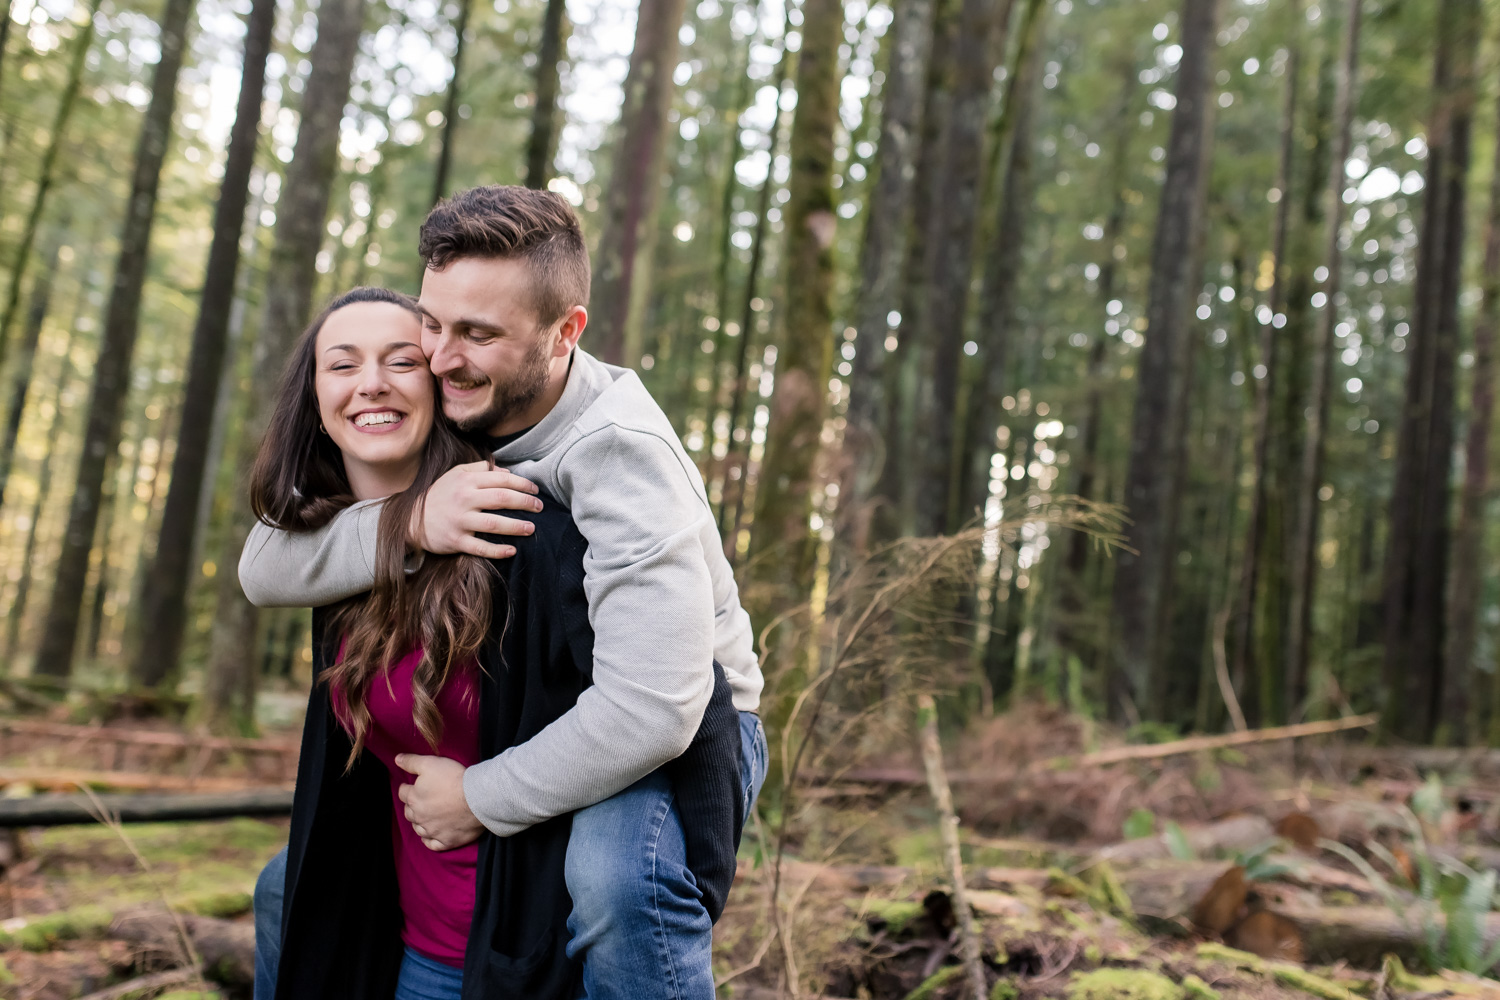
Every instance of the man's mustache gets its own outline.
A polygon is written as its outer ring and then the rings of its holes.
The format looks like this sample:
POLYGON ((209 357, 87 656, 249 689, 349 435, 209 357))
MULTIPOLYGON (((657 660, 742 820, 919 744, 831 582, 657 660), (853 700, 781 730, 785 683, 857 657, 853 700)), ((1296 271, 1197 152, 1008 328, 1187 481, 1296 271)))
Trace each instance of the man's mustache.
POLYGON ((442 377, 446 382, 461 390, 467 390, 477 388, 490 383, 490 379, 481 372, 465 369, 443 375, 442 377))

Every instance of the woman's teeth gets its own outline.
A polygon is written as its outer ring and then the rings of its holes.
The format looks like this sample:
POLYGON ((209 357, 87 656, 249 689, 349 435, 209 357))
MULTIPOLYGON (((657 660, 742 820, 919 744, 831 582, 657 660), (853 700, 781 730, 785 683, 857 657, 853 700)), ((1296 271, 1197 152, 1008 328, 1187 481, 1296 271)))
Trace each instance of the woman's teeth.
POLYGON ((378 425, 398 423, 404 418, 404 414, 388 411, 383 412, 363 413, 356 416, 353 421, 357 427, 366 427, 378 425))

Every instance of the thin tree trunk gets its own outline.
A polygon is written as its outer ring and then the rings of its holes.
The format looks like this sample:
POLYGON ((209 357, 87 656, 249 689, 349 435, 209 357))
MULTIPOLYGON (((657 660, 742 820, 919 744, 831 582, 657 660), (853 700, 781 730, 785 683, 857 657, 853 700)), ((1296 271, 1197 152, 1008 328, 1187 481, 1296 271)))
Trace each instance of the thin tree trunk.
POLYGON ((1126 545, 1116 556, 1111 639, 1113 658, 1109 676, 1109 710, 1115 718, 1128 718, 1153 688, 1152 678, 1159 661, 1162 594, 1170 552, 1169 515, 1177 479, 1173 471, 1184 428, 1172 426, 1188 348, 1186 327, 1191 306, 1208 163, 1204 148, 1212 140, 1207 131, 1218 0, 1184 0, 1180 15, 1182 58, 1178 68, 1176 96, 1153 249, 1147 310, 1148 332, 1138 363, 1137 389, 1125 494, 1130 519, 1126 545))
POLYGON ((855 319, 857 335, 844 447, 854 455, 839 502, 850 511, 852 536, 856 550, 863 551, 868 544, 872 513, 867 507, 887 464, 895 459, 894 443, 881 433, 888 426, 887 411, 895 402, 887 391, 887 369, 896 367, 895 354, 886 350, 890 314, 899 303, 900 279, 912 225, 912 207, 928 57, 932 47, 934 0, 907 0, 896 6, 890 37, 890 55, 881 97, 882 113, 875 179, 868 198, 868 215, 860 263, 860 288, 855 319))
POLYGON ((96 530, 107 461, 119 444, 122 411, 128 394, 131 363, 139 327, 139 313, 148 260, 160 175, 170 137, 177 82, 194 5, 193 0, 168 0, 160 22, 159 42, 161 55, 153 75, 152 94, 141 131, 112 290, 106 312, 83 438, 83 445, 63 547, 58 563, 37 663, 37 672, 60 680, 70 677, 92 541, 96 530))
MULTIPOLYGON (((32 504, 21 563, 21 575, 7 617, 4 659, 14 674, 14 656, 19 645, 20 631, 24 621, 34 576, 39 527, 50 493, 54 458, 57 453, 56 448, 48 448, 44 453, 37 475, 37 492, 32 504)), ((60 368, 51 398, 52 412, 45 440, 56 441, 61 431, 64 415, 63 397, 74 374, 71 355, 77 316, 70 329, 60 368)), ((78 299, 80 304, 87 299, 87 283, 86 279, 78 299)))
POLYGON ((686 0, 642 0, 639 6, 635 43, 624 88, 625 96, 617 132, 616 152, 603 208, 603 226, 591 299, 592 317, 602 359, 613 364, 633 363, 637 352, 632 320, 647 280, 645 260, 661 189, 660 166, 668 115, 675 90, 672 78, 678 59, 680 33, 686 0))
POLYGON ((1386 708, 1381 723, 1391 735, 1417 742, 1429 740, 1437 720, 1444 673, 1449 500, 1458 317, 1470 133, 1479 14, 1477 0, 1442 0, 1437 15, 1438 40, 1434 57, 1434 111, 1428 139, 1426 198, 1419 239, 1413 319, 1408 337, 1408 377, 1396 457, 1384 591, 1386 708))
POLYGON ((791 130, 789 196, 785 210, 787 241, 784 262, 786 281, 781 339, 764 456, 757 485, 752 551, 757 554, 783 548, 785 558, 757 560, 757 577, 790 588, 786 596, 797 600, 810 588, 815 562, 815 542, 809 532, 810 496, 827 404, 832 355, 833 246, 837 223, 833 188, 835 131, 839 124, 839 51, 845 16, 840 0, 805 0, 796 85, 797 105, 791 130))
POLYGON ((532 123, 526 154, 526 187, 543 189, 548 182, 556 146, 557 102, 560 86, 558 67, 566 36, 566 0, 548 0, 544 16, 542 34, 538 50, 532 123))
POLYGON ((1253 482, 1231 627, 1234 645, 1228 662, 1231 677, 1246 676, 1253 649, 1255 615, 1261 555, 1265 536, 1272 401, 1275 397, 1284 315, 1288 269, 1286 254, 1291 204, 1290 188, 1295 155, 1296 121, 1300 83, 1302 15, 1303 0, 1287 0, 1287 19, 1291 30, 1286 67, 1286 86, 1281 124, 1281 144, 1276 186, 1281 195, 1273 215, 1272 250, 1272 281, 1268 303, 1274 320, 1261 328, 1257 359, 1264 372, 1254 383, 1252 463, 1253 482))
MULTIPOLYGON (((1121 242, 1127 207, 1126 196, 1131 139, 1136 127, 1133 109, 1139 80, 1135 58, 1122 59, 1119 98, 1113 118, 1111 165, 1109 175, 1114 185, 1101 243, 1104 253, 1098 276, 1098 302, 1105 307, 1116 297, 1118 262, 1114 252, 1121 242)), ((1098 328, 1093 335, 1086 364, 1084 413, 1081 424, 1074 494, 1091 501, 1104 496, 1097 486, 1104 394, 1104 373, 1109 337, 1098 328)), ((1062 623, 1058 639, 1063 646, 1082 656, 1085 631, 1080 622, 1091 588, 1087 575, 1091 539, 1083 532, 1071 532, 1061 582, 1062 623)), ((1091 646, 1095 652, 1100 647, 1096 639, 1091 646)))
POLYGON ((129 670, 136 683, 149 687, 177 673, 186 621, 188 586, 196 568, 192 563, 204 482, 228 344, 228 332, 238 274, 250 179, 259 131, 266 65, 272 41, 276 0, 254 0, 246 21, 247 30, 237 116, 230 135, 201 298, 193 336, 171 479, 155 555, 143 591, 141 642, 129 670))
POLYGON ((1327 274, 1322 291, 1327 300, 1320 315, 1314 347, 1312 387, 1297 495, 1297 521, 1294 553, 1289 568, 1290 628, 1285 659, 1284 700, 1286 722, 1296 722, 1307 688, 1307 652, 1312 630, 1312 609, 1315 592, 1315 551, 1318 533, 1319 505, 1335 346, 1333 334, 1339 318, 1335 300, 1339 292, 1341 264, 1340 235, 1343 218, 1345 166, 1350 152, 1363 0, 1349 0, 1334 116, 1335 137, 1325 197, 1327 233, 1323 261, 1327 274))
MULTIPOLYGON (((451 77, 444 104, 444 118, 435 173, 433 193, 431 202, 434 206, 442 199, 447 191, 457 124, 465 40, 473 0, 459 0, 459 11, 454 27, 456 38, 451 77)), ((374 214, 372 209, 370 225, 373 230, 375 222, 374 214)))
POLYGON ((50 308, 51 296, 63 242, 67 235, 68 223, 62 222, 44 255, 44 267, 33 283, 26 324, 23 333, 20 352, 14 363, 9 407, 0 447, 0 505, 3 501, 31 384, 37 349, 44 324, 50 308))
POLYGON ((946 130, 952 86, 951 52, 954 44, 956 0, 934 0, 933 23, 912 195, 912 222, 902 267, 896 351, 887 357, 883 374, 886 405, 881 434, 888 452, 874 493, 880 504, 870 528, 873 539, 884 540, 909 531, 914 517, 916 476, 909 474, 915 463, 915 429, 921 392, 920 377, 924 354, 921 335, 928 294, 925 265, 929 253, 931 220, 945 192, 941 191, 942 139, 946 130))
MULTIPOLYGON (((333 183, 339 164, 337 144, 340 123, 351 86, 351 75, 365 16, 365 0, 325 0, 319 12, 318 36, 309 58, 313 68, 306 85, 299 131, 277 209, 275 236, 266 277, 266 294, 253 363, 252 385, 240 439, 238 469, 250 468, 270 413, 263 404, 272 397, 283 363, 311 313, 316 258, 322 244, 333 183)), ((253 520, 245 489, 237 491, 235 512, 219 559, 218 600, 204 690, 204 714, 212 726, 233 723, 246 728, 253 724, 257 628, 257 610, 245 599, 234 570, 253 520)))
POLYGON ((954 80, 952 101, 944 133, 940 184, 943 195, 936 202, 929 232, 926 278, 928 297, 919 336, 931 372, 922 412, 923 456, 916 491, 917 531, 925 535, 936 535, 954 529, 958 458, 955 447, 960 370, 965 332, 979 204, 985 130, 997 52, 1003 52, 1006 29, 1014 0, 962 0, 953 53, 954 80))
POLYGON ((982 247, 984 259, 976 332, 978 378, 974 379, 967 409, 963 436, 957 443, 962 478, 949 521, 951 528, 982 514, 988 499, 991 460, 996 450, 995 435, 1002 415, 1001 404, 1008 382, 1007 358, 1028 225, 1032 177, 1032 126, 1041 75, 1041 45, 1047 9, 1047 0, 1027 0, 1015 63, 1009 76, 1002 122, 995 135, 995 143, 1006 148, 995 158, 1005 164, 996 199, 996 220, 982 247))
MULTIPOLYGON (((1496 329, 1500 319, 1500 170, 1494 170, 1491 177, 1490 204, 1481 281, 1484 297, 1473 335, 1474 358, 1465 459, 1465 475, 1460 495, 1459 516, 1453 545, 1454 563, 1451 587, 1451 617, 1443 716, 1449 742, 1460 746, 1470 741, 1479 716, 1471 688, 1483 574, 1485 508, 1490 495, 1489 453, 1495 406, 1496 329)), ((1500 128, 1497 128, 1497 155, 1495 162, 1500 163, 1500 128)))
MULTIPOLYGON (((3 312, 0 316, 0 366, 5 362, 12 328, 19 309, 21 290, 29 263, 32 249, 51 189, 57 178, 58 160, 66 135, 66 131, 80 88, 88 54, 95 35, 95 20, 101 0, 92 0, 87 23, 81 27, 74 41, 68 77, 55 112, 28 216, 19 241, 10 275, 8 295, 3 312)), ((9 24, 8 14, 4 23, 9 24)))
POLYGON ((775 188, 774 163, 781 146, 783 128, 780 104, 792 55, 783 48, 775 73, 773 86, 777 95, 777 109, 771 126, 769 168, 758 193, 756 214, 740 316, 741 334, 730 403, 724 483, 719 514, 719 528, 725 544, 727 557, 733 562, 737 552, 738 531, 743 515, 748 487, 748 457, 751 450, 750 431, 746 432, 744 449, 737 449, 735 436, 740 427, 748 388, 748 367, 757 321, 754 303, 758 296, 760 274, 763 264, 768 215, 775 188), (738 487, 733 509, 728 501, 728 486, 732 469, 739 469, 738 487))
MULTIPOLYGON (((714 318, 717 325, 711 357, 705 421, 707 439, 712 445, 715 416, 721 404, 726 352, 731 323, 728 317, 731 291, 730 284, 734 196, 738 188, 736 167, 744 151, 741 115, 751 99, 751 80, 744 66, 733 65, 732 71, 739 79, 729 122, 731 133, 718 214, 719 224, 715 281, 715 307, 714 318)), ((752 35, 747 43, 746 59, 749 59, 748 47, 754 44, 758 36, 752 35)), ((694 380, 690 371, 688 378, 690 389, 694 380)))

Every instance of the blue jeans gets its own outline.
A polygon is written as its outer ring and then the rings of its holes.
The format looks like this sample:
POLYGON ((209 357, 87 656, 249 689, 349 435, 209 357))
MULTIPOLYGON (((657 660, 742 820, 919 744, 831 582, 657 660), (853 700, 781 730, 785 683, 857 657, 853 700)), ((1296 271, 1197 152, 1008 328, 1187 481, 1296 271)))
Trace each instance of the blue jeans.
POLYGON ((405 951, 399 974, 394 1000, 461 1000, 463 977, 462 970, 439 962, 423 955, 408 947, 405 951))
MULTIPOLYGON (((574 813, 566 861, 566 882, 575 907, 569 921, 568 955, 583 962, 583 996, 589 1000, 712 1000, 711 925, 700 892, 686 866, 684 838, 671 784, 659 770, 610 798, 574 813)), ((284 849, 262 871, 255 890, 256 951, 254 1000, 273 1000, 279 949, 287 853, 284 849)), ((744 814, 749 816, 767 773, 768 751, 762 723, 754 713, 740 712, 744 814)), ((415 992, 397 994, 397 1000, 441 1000, 451 994, 425 993, 414 985, 415 992)), ((409 965, 418 974, 409 949, 402 966, 401 983, 406 984, 409 965)), ((440 965, 418 955, 421 963, 440 965)))

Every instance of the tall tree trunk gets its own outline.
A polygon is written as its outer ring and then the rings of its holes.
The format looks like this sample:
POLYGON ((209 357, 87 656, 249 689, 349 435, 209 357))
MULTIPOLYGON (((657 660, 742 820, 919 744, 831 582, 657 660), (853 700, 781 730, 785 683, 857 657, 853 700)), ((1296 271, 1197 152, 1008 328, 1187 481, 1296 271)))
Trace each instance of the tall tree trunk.
MULTIPOLYGON (((1480 598, 1483 578, 1485 507, 1490 496, 1489 453, 1495 406, 1496 329, 1500 319, 1500 169, 1491 175, 1490 202, 1482 276, 1483 300, 1473 335, 1474 360, 1465 456, 1465 475, 1460 494, 1459 516, 1453 546, 1454 565, 1451 586, 1448 658, 1443 700, 1443 717, 1449 741, 1458 746, 1470 741, 1479 715, 1471 687, 1473 662, 1477 641, 1480 598)), ((1496 128, 1497 154, 1495 162, 1500 164, 1500 128, 1496 128)))
POLYGON ((1296 123, 1300 83, 1302 16, 1302 0, 1288 0, 1286 10, 1290 31, 1276 188, 1281 193, 1274 211, 1271 254, 1272 270, 1269 303, 1273 319, 1261 327, 1257 356, 1263 372, 1254 382, 1252 445, 1253 478, 1243 551, 1231 621, 1233 648, 1228 660, 1231 677, 1246 676, 1253 649, 1256 601, 1265 531, 1272 402, 1275 396, 1285 308, 1288 267, 1286 252, 1291 204, 1290 188, 1295 157, 1296 123))
POLYGON ((988 499, 991 460, 996 450, 996 433, 1002 414, 1001 404, 1008 382, 1007 357, 1028 225, 1032 176, 1032 126, 1042 69, 1041 46, 1047 9, 1047 0, 1027 0, 1015 63, 1009 76, 1001 124, 995 131, 996 161, 1005 165, 994 202, 996 219, 983 243, 984 262, 976 328, 977 364, 965 417, 963 436, 956 442, 961 472, 952 527, 983 513, 988 499))
POLYGON ((1391 735, 1418 742, 1429 740, 1436 722, 1444 674, 1450 473, 1464 218, 1474 81, 1473 72, 1480 22, 1477 0, 1442 0, 1437 13, 1437 43, 1434 55, 1434 111, 1427 138, 1428 150, 1424 212, 1420 230, 1406 390, 1397 450, 1384 587, 1386 709, 1381 721, 1391 735))
POLYGON ((544 189, 550 177, 556 145, 557 121, 557 101, 560 88, 559 65, 566 36, 566 0, 547 0, 540 43, 537 50, 538 60, 535 77, 532 125, 526 152, 526 187, 544 189))
POLYGON ((1188 352, 1186 328, 1191 305, 1206 183, 1209 110, 1218 0, 1184 0, 1180 15, 1182 58, 1177 70, 1176 97, 1153 247, 1145 345, 1139 356, 1136 398, 1125 494, 1130 521, 1126 545, 1116 556, 1111 641, 1114 661, 1109 674, 1109 710, 1115 718, 1128 718, 1153 688, 1152 676, 1159 663, 1162 590, 1173 543, 1168 534, 1172 494, 1178 480, 1173 470, 1184 428, 1172 425, 1188 352))
MULTIPOLYGON (((11 331, 18 312, 22 288, 34 243, 51 189, 56 180, 59 156, 65 139, 68 121, 76 104, 89 51, 95 34, 95 21, 101 0, 92 0, 87 23, 80 28, 74 43, 67 79, 56 109, 27 219, 20 238, 9 278, 9 288, 4 309, 0 316, 0 366, 5 363, 11 331)), ((8 14, 4 23, 9 24, 8 14)))
POLYGON ((930 223, 926 278, 928 293, 920 333, 931 375, 923 412, 923 454, 916 494, 917 531, 928 536, 954 529, 957 456, 955 447, 959 378, 968 309, 986 122, 997 52, 1003 52, 1006 27, 1014 0, 962 0, 953 53, 954 79, 953 94, 943 138, 941 180, 942 197, 936 201, 930 223))
POLYGON ((738 533, 743 516, 748 488, 748 457, 751 450, 750 432, 746 431, 744 449, 736 448, 736 434, 741 428, 748 391, 748 371, 751 345, 756 332, 757 318, 754 304, 758 296, 760 273, 763 265, 768 216, 776 186, 773 167, 781 146, 783 132, 781 102, 792 56, 784 47, 774 75, 773 85, 777 98, 776 110, 771 126, 768 170, 757 196, 756 218, 740 312, 741 334, 730 401, 724 483, 719 514, 719 527, 729 559, 733 562, 738 550, 738 533), (739 474, 734 506, 730 506, 728 486, 732 472, 737 469, 739 474))
POLYGON ((928 58, 932 45, 934 0, 908 0, 896 6, 890 34, 889 59, 881 98, 882 112, 875 178, 868 199, 868 214, 860 263, 860 289, 855 313, 856 346, 844 446, 854 456, 839 501, 849 511, 852 540, 861 552, 868 542, 872 512, 867 507, 887 463, 895 461, 894 443, 884 437, 888 408, 895 404, 887 392, 886 368, 895 366, 894 355, 886 350, 890 314, 899 304, 900 279, 912 223, 912 207, 928 58))
MULTIPOLYGON (((733 257, 732 242, 734 197, 739 187, 735 169, 744 152, 741 117, 751 98, 751 80, 745 67, 732 62, 731 71, 738 79, 732 108, 726 116, 731 132, 718 213, 719 231, 717 235, 714 320, 717 324, 711 357, 705 412, 706 438, 711 456, 716 414, 722 404, 722 392, 728 341, 733 325, 729 319, 731 288, 730 274, 733 257)), ((750 58, 749 47, 754 45, 758 36, 752 33, 746 44, 746 63, 750 58)), ((691 367, 687 377, 690 395, 695 381, 691 367)))
POLYGON ((1314 350, 1309 417, 1304 438, 1301 472, 1297 486, 1297 519, 1294 550, 1289 569, 1290 626, 1284 665, 1284 715, 1293 722, 1306 695, 1308 647, 1312 632, 1312 610, 1315 593, 1315 552, 1318 534, 1319 504, 1335 348, 1334 333, 1338 320, 1336 300, 1340 285, 1341 254, 1340 247, 1346 162, 1350 153, 1363 0, 1349 0, 1334 116, 1335 137, 1325 198, 1327 235, 1322 263, 1328 272, 1322 290, 1327 299, 1319 319, 1314 350))
MULTIPOLYGON (((307 81, 297 139, 278 205, 274 242, 267 271, 264 305, 253 361, 252 386, 240 438, 238 469, 250 469, 269 415, 264 403, 271 398, 285 360, 311 313, 316 258, 322 244, 333 183, 337 173, 339 126, 351 87, 351 75, 365 16, 365 0, 326 0, 319 11, 318 35, 310 56, 312 71, 307 81)), ((256 609, 244 597, 234 570, 253 519, 245 489, 237 490, 235 512, 218 563, 218 599, 204 689, 204 713, 212 725, 231 723, 247 728, 253 724, 257 627, 256 609)))
POLYGON ((254 0, 246 21, 247 30, 237 116, 231 130, 198 313, 194 330, 170 484, 155 555, 143 591, 141 642, 131 664, 130 676, 142 686, 153 686, 163 678, 176 675, 186 621, 188 584, 194 573, 193 556, 206 469, 225 362, 256 143, 258 138, 267 59, 272 43, 276 0, 254 0))
POLYGON ((917 415, 921 392, 921 371, 925 353, 921 336, 928 294, 925 263, 929 255, 931 220, 945 193, 941 188, 943 142, 952 94, 953 75, 950 55, 955 44, 957 0, 934 0, 932 38, 927 68, 912 194, 912 219, 901 276, 896 350, 886 358, 882 380, 886 403, 881 432, 888 452, 874 493, 879 502, 870 530, 878 541, 911 531, 915 505, 915 477, 909 473, 915 465, 917 415))
MULTIPOLYGON (((1124 251, 1121 241, 1126 214, 1131 140, 1137 126, 1134 111, 1139 76, 1133 51, 1120 61, 1120 88, 1111 131, 1111 159, 1109 175, 1113 188, 1101 246, 1105 254, 1099 267, 1097 300, 1105 309, 1116 296, 1119 260, 1115 257, 1117 247, 1124 251)), ((1100 443, 1103 416, 1105 364, 1110 341, 1104 330, 1095 328, 1086 363, 1084 415, 1081 422, 1074 494, 1089 500, 1103 499, 1103 491, 1098 488, 1100 443)), ((1061 607, 1059 643, 1089 663, 1093 659, 1084 655, 1100 649, 1097 639, 1086 639, 1081 620, 1092 588, 1087 576, 1092 539, 1082 531, 1070 533, 1063 574, 1059 578, 1061 607)))
MULTIPOLYGON (((32 504, 21 562, 21 574, 7 617, 3 659, 14 674, 14 657, 19 645, 20 631, 24 621, 34 577, 39 528, 50 493, 54 458, 58 450, 49 447, 44 453, 37 475, 37 492, 32 504)), ((64 414, 63 397, 74 375, 71 353, 77 316, 70 327, 59 373, 51 395, 52 411, 46 437, 46 441, 56 441, 62 429, 64 414)), ((88 283, 85 277, 78 300, 80 304, 87 299, 88 283)))
POLYGON ((809 533, 810 495, 826 410, 833 349, 832 321, 833 247, 837 221, 832 184, 840 86, 839 53, 844 21, 840 0, 805 0, 796 82, 797 104, 791 132, 789 198, 785 209, 787 240, 784 262, 786 278, 781 338, 764 457, 757 486, 752 551, 757 554, 784 547, 785 558, 757 560, 757 579, 789 587, 786 596, 799 600, 811 585, 815 561, 815 542, 809 533))
POLYGON ((160 59, 153 74, 152 94, 142 126, 120 242, 113 286, 106 311, 85 426, 77 477, 37 661, 37 673, 60 679, 70 676, 92 540, 95 533, 108 458, 118 449, 122 413, 128 391, 161 170, 170 138, 177 83, 194 4, 192 0, 167 0, 159 28, 160 59))
POLYGON ((645 263, 661 187, 659 172, 668 115, 675 90, 673 75, 678 59, 680 31, 686 0, 642 0, 639 6, 635 43, 624 88, 625 92, 611 174, 603 208, 603 226, 591 302, 601 358, 613 364, 633 363, 635 353, 633 317, 647 280, 645 263))
POLYGON ((50 308, 51 296, 63 242, 67 236, 68 222, 59 226, 44 255, 44 267, 33 283, 26 324, 23 333, 20 352, 14 364, 10 400, 0 447, 0 505, 3 501, 32 380, 37 349, 44 324, 50 308))
MULTIPOLYGON (((451 77, 444 103, 444 118, 434 179, 434 186, 431 202, 434 206, 443 198, 448 189, 453 147, 457 125, 465 41, 473 0, 459 0, 459 11, 454 26, 456 38, 451 77)), ((372 209, 370 225, 373 230, 375 217, 372 209)))

